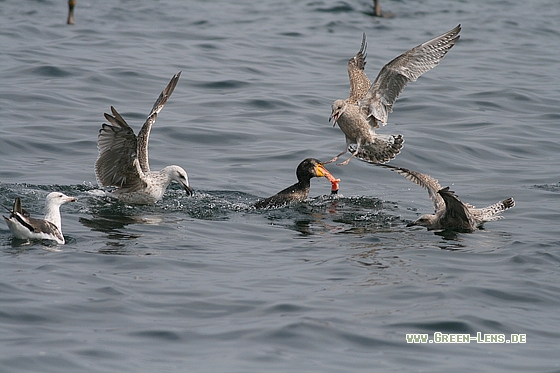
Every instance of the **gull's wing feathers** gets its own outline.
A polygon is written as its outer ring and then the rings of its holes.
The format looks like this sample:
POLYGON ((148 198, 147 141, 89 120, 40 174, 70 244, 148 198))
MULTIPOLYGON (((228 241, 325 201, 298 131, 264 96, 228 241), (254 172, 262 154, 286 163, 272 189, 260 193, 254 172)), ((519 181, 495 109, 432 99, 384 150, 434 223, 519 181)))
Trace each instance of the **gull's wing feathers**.
POLYGON ((16 199, 15 199, 12 212, 15 213, 22 213, 23 211, 23 210, 20 197, 16 197, 16 199))
POLYGON ((20 197, 16 197, 15 201, 14 202, 13 208, 11 209, 2 204, 0 204, 0 206, 1 206, 9 212, 11 213, 14 212, 18 212, 22 214, 22 215, 26 217, 30 217, 30 213, 26 210, 22 208, 20 197))
POLYGON ((437 179, 434 178, 427 174, 424 174, 407 169, 385 164, 376 164, 376 165, 393 170, 406 178, 411 181, 415 183, 428 191, 429 197, 434 205, 434 209, 436 213, 441 210, 445 209, 445 204, 444 200, 440 194, 438 193, 442 188, 437 179))
MULTIPOLYGON (((11 212, 17 212, 21 214, 22 216, 26 217, 30 217, 30 213, 22 207, 21 201, 20 197, 16 197, 15 202, 14 200, 13 210, 12 208, 11 212)), ((6 208, 5 206, 2 207, 6 208)))
POLYGON ((515 206, 515 201, 511 197, 507 199, 483 208, 474 208, 470 211, 478 221, 485 222, 497 220, 504 218, 500 214, 504 211, 515 206))
POLYGON ((458 25, 457 27, 435 38, 417 46, 395 58, 383 67, 368 92, 364 99, 360 101, 360 105, 363 109, 371 126, 375 128, 386 124, 388 115, 392 110, 392 107, 396 100, 407 84, 409 82, 417 80, 421 75, 438 65, 445 55, 454 45, 459 38, 459 33, 462 25, 458 25))
POLYGON ((443 198, 446 207, 444 214, 440 217, 442 226, 446 227, 473 230, 477 227, 472 215, 465 204, 461 202, 454 192, 449 190, 449 186, 438 191, 438 194, 443 198))
POLYGON ((350 93, 347 102, 351 102, 356 103, 365 97, 370 87, 371 83, 364 70, 366 63, 366 50, 367 46, 366 39, 366 34, 364 33, 360 50, 358 52, 355 56, 348 61, 348 72, 350 83, 350 93))
POLYGON ((112 115, 105 113, 105 117, 110 124, 104 123, 99 131, 98 140, 99 157, 95 165, 95 169, 98 182, 101 186, 114 186, 133 189, 140 188, 145 186, 144 177, 137 158, 137 140, 132 129, 115 109, 111 107, 112 115))
POLYGON ((20 213, 14 213, 13 215, 17 221, 28 229, 32 233, 42 233, 51 234, 55 236, 59 240, 64 242, 64 237, 55 224, 47 220, 33 218, 24 216, 20 213))
POLYGON ((138 161, 143 172, 149 172, 150 170, 148 156, 148 141, 152 125, 155 123, 158 114, 163 108, 168 99, 173 92, 181 75, 181 71, 173 76, 167 86, 160 94, 160 95, 154 104, 151 111, 141 129, 138 135, 138 161))

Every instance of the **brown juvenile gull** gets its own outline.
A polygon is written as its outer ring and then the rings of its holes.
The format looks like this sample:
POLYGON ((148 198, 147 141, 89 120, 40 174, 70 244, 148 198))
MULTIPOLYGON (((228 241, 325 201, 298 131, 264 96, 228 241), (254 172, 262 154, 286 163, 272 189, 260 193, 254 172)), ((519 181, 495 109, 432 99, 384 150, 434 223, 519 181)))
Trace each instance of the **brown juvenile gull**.
POLYGON ((167 86, 161 93, 154 105, 149 115, 137 136, 117 111, 111 106, 112 115, 105 113, 105 117, 111 124, 103 124, 98 136, 98 142, 99 156, 95 165, 95 170, 98 184, 103 187, 115 186, 117 188, 108 194, 126 203, 137 204, 153 204, 162 198, 163 194, 170 183, 175 180, 183 187, 188 195, 192 195, 193 191, 189 184, 188 177, 184 169, 175 165, 168 166, 159 171, 150 171, 148 156, 148 142, 151 128, 167 100, 172 93, 182 72, 178 72, 171 80, 167 86))
POLYGON ((499 214, 515 205, 513 198, 509 198, 499 202, 483 208, 476 208, 472 205, 461 202, 454 192, 449 190, 449 187, 442 188, 438 181, 429 175, 394 166, 378 164, 380 166, 388 168, 400 174, 409 180, 419 185, 428 191, 429 196, 434 206, 435 214, 426 214, 421 216, 416 220, 406 226, 422 226, 426 227, 430 230, 456 230, 470 232, 482 227, 483 223, 498 220, 504 218, 499 214))
POLYGON ((3 216, 13 236, 19 239, 42 239, 53 240, 60 244, 64 244, 65 240, 62 234, 60 208, 61 205, 67 202, 75 202, 76 198, 67 196, 62 193, 56 192, 52 192, 46 196, 46 210, 44 219, 31 218, 29 213, 22 207, 20 198, 16 197, 13 207, 11 211, 4 206, 10 213, 9 217, 3 216))
POLYGON ((291 203, 304 201, 308 196, 310 188, 310 179, 316 177, 325 177, 332 183, 332 194, 336 194, 338 191, 338 185, 339 179, 335 179, 319 160, 312 158, 307 158, 298 165, 296 172, 298 182, 270 197, 259 201, 255 204, 255 208, 271 208, 280 207, 291 203))
POLYGON ((345 165, 355 156, 364 161, 372 163, 385 163, 392 159, 399 153, 404 141, 401 135, 383 135, 375 133, 374 129, 386 124, 388 116, 398 96, 409 82, 417 80, 422 74, 435 67, 458 40, 461 26, 458 26, 442 35, 417 46, 395 58, 384 66, 372 84, 363 70, 366 63, 366 36, 364 32, 361 47, 357 55, 348 61, 348 72, 350 83, 350 94, 346 100, 336 100, 332 105, 332 111, 329 121, 333 118, 333 126, 337 124, 346 136, 346 145, 345 150, 326 163, 331 163, 350 150, 352 154, 348 159, 338 165, 345 165), (350 149, 351 143, 356 145, 350 149))

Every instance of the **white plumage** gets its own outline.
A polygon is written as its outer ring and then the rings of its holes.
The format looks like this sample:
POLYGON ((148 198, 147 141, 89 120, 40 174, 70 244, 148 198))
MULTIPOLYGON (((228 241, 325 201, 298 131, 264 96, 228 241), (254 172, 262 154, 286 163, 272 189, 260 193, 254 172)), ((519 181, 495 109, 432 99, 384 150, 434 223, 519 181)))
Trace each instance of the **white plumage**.
POLYGON ((46 239, 55 241, 60 244, 64 244, 65 240, 62 234, 60 207, 64 203, 76 201, 76 198, 67 196, 62 193, 56 192, 52 192, 46 196, 46 206, 44 219, 31 218, 29 213, 22 208, 20 197, 16 197, 12 210, 7 209, 10 213, 9 217, 3 216, 13 236, 19 239, 46 239))

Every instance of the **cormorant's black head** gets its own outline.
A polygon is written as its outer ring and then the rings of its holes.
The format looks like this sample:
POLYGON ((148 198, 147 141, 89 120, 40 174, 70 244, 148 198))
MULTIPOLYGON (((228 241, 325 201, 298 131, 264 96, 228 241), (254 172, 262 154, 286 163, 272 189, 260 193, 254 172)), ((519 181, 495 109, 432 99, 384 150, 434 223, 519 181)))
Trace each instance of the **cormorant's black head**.
POLYGON ((330 179, 335 179, 330 173, 323 165, 319 160, 312 158, 307 158, 300 163, 297 168, 296 173, 297 177, 299 181, 308 180, 314 177, 326 177, 330 179))

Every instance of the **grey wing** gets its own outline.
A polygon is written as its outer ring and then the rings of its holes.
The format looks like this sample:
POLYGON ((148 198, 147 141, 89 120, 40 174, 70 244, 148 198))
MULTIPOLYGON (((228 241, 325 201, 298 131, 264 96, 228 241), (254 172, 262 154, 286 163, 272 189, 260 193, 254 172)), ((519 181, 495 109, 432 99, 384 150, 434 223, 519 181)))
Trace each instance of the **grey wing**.
POLYGON ((16 199, 15 199, 12 212, 14 213, 17 212, 21 214, 22 216, 26 217, 30 217, 30 213, 25 209, 22 208, 21 200, 20 197, 16 197, 16 199))
POLYGON ((103 123, 98 136, 98 142, 99 156, 95 165, 95 169, 98 182, 101 186, 112 186, 135 189, 144 187, 143 175, 138 163, 137 154, 137 140, 133 131, 115 109, 111 107, 112 115, 105 113, 105 117, 110 124, 103 123))
POLYGON ((473 208, 470 210, 477 220, 484 222, 492 221, 501 219, 502 217, 500 214, 504 211, 515 206, 515 202, 512 197, 507 199, 483 208, 473 208))
POLYGON ((60 241, 64 242, 64 238, 62 234, 55 224, 49 221, 41 219, 28 218, 29 223, 33 229, 32 231, 36 233, 42 233, 51 234, 58 238, 60 241))
POLYGON ((20 197, 16 197, 16 199, 15 199, 12 212, 15 213, 20 213, 24 216, 26 217, 30 217, 30 214, 26 211, 22 208, 21 200, 20 197), (23 212, 25 211, 25 213, 23 212))
POLYGON ((24 215, 21 212, 15 211, 10 215, 10 219, 15 219, 23 226, 32 233, 42 233, 54 235, 56 237, 61 241, 64 242, 64 238, 59 230, 56 225, 49 221, 41 219, 32 218, 24 215))
POLYGON ((143 172, 149 172, 150 170, 148 156, 148 141, 152 125, 155 123, 158 114, 163 108, 168 99, 174 90, 181 74, 181 70, 173 76, 167 86, 160 94, 153 106, 151 111, 141 129, 138 135, 138 158, 140 166, 143 172))
POLYGON ((438 192, 442 188, 437 179, 434 178, 427 174, 424 174, 404 168, 394 166, 385 164, 376 164, 376 165, 393 170, 403 176, 407 179, 415 183, 428 191, 429 197, 433 203, 434 209, 436 213, 441 210, 445 209, 445 203, 443 199, 438 192))
POLYGON ((10 218, 14 217, 15 213, 19 213, 24 217, 30 217, 30 213, 26 210, 22 208, 21 200, 20 197, 16 197, 15 202, 14 200, 13 208, 11 209, 1 204, 0 205, 1 206, 9 212, 10 212, 10 218))
POLYGON ((58 238, 59 241, 64 242, 65 242, 65 240, 61 232, 56 226, 56 225, 48 221, 45 221, 49 227, 49 232, 58 238))
POLYGON ((438 193, 443 199, 446 206, 445 213, 442 215, 443 225, 448 225, 450 224, 454 227, 459 227, 469 229, 474 229, 476 225, 472 215, 465 204, 461 202, 454 192, 449 190, 449 186, 438 191, 438 193))
POLYGON ((364 33, 360 50, 358 52, 355 56, 348 61, 348 72, 350 83, 350 92, 348 102, 357 102, 365 97, 370 87, 371 83, 365 72, 366 58, 366 50, 367 46, 366 39, 366 34, 364 33))
MULTIPOLYGON (((35 232, 37 231, 34 226, 33 226, 31 221, 33 220, 37 220, 39 219, 34 219, 28 216, 24 216, 21 212, 15 211, 10 214, 9 220, 10 219, 14 219, 16 220, 27 229, 31 232, 35 232)), ((6 217, 4 217, 7 221, 6 217)))
POLYGON ((393 105, 400 94, 409 82, 417 80, 423 74, 438 65, 443 58, 454 45, 459 38, 459 33, 462 25, 458 25, 457 27, 435 38, 417 46, 397 57, 385 65, 381 70, 365 97, 359 103, 366 115, 371 126, 375 128, 387 123, 388 115, 392 110, 393 105))

